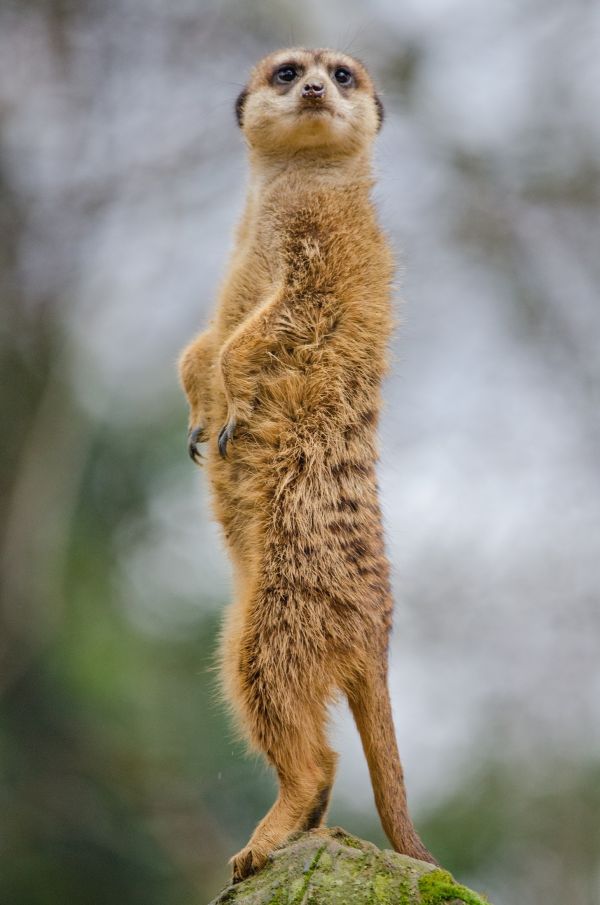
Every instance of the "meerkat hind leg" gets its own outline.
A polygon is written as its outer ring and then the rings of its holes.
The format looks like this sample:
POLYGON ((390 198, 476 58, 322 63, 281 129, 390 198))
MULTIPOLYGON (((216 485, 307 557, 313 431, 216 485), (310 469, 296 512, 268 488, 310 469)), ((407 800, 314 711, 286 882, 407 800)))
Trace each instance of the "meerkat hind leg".
POLYGON ((336 770, 338 758, 337 754, 327 747, 324 747, 322 761, 325 774, 325 783, 319 792, 316 800, 302 827, 302 831, 306 831, 317 828, 324 822, 328 808, 336 770))
POLYGON ((278 798, 264 818, 260 821, 247 845, 231 859, 234 884, 261 869, 265 864, 270 853, 296 831, 313 829, 320 825, 325 815, 334 778, 337 756, 324 742, 322 728, 311 724, 308 716, 304 733, 286 733, 268 753, 268 758, 277 770, 279 785, 278 798))

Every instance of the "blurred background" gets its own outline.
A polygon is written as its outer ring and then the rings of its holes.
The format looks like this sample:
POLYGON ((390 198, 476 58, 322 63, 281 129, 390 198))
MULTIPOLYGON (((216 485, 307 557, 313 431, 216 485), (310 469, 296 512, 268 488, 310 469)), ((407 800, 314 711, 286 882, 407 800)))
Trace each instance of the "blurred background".
MULTIPOLYGON (((397 605, 391 655, 391 688, 412 808, 423 839, 446 867, 499 905, 600 904, 600 420, 600 116, 600 6, 590 0, 370 0, 209 2, 201 0, 0 0, 0 195, 2 592, 0 610, 0 900, 3 905, 186 905, 207 902, 228 879, 227 858, 242 845, 275 794, 272 776, 235 741, 215 690, 214 637, 230 591, 229 570, 217 530, 209 518, 204 476, 186 457, 186 406, 175 375, 178 350, 207 322, 244 199, 245 151, 234 121, 233 102, 256 58, 282 45, 335 46, 365 59, 380 85, 388 116, 377 146, 377 207, 403 267, 401 316, 386 393, 380 476, 397 605)), ((335 745, 343 752, 330 821, 384 845, 358 739, 344 706, 333 711, 335 745)))

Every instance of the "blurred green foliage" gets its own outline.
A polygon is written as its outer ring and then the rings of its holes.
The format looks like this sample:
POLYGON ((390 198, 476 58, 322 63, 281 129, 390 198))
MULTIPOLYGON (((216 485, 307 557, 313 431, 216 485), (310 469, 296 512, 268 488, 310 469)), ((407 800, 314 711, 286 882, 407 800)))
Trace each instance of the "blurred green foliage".
MULTIPOLYGON (((14 905, 127 902, 163 905, 208 899, 227 878, 226 858, 241 844, 273 790, 266 772, 244 756, 218 700, 213 663, 218 621, 213 608, 199 617, 184 639, 173 640, 141 634, 128 620, 117 578, 116 527, 144 511, 166 459, 184 459, 185 411, 180 396, 171 400, 150 443, 140 425, 93 424, 72 399, 66 374, 62 373, 64 341, 58 323, 58 306, 29 311, 18 291, 15 257, 6 243, 2 262, 3 298, 10 310, 10 329, 1 330, 2 406, 12 426, 2 446, 3 535, 10 534, 2 587, 0 734, 0 902, 14 905), (82 461, 66 478, 77 483, 68 498, 58 497, 54 511, 44 511, 45 498, 36 496, 37 487, 62 486, 64 461, 52 451, 62 438, 36 433, 50 392, 58 423, 65 413, 73 436, 86 438, 82 461)), ((3 233, 17 243, 15 211, 0 205, 12 218, 3 233)))
MULTIPOLYGON (((172 455, 181 447, 182 423, 170 436, 167 422, 165 438, 152 446, 154 456, 143 453, 144 437, 138 433, 100 431, 91 442, 69 526, 58 585, 60 615, 43 635, 22 633, 6 663, 4 692, 0 706, 2 845, 0 849, 1 900, 13 903, 105 903, 111 901, 172 903, 208 898, 227 877, 226 859, 241 842, 270 795, 267 774, 244 757, 240 745, 234 742, 216 693, 213 663, 217 619, 211 614, 199 619, 184 639, 174 640, 144 636, 128 622, 115 579, 114 525, 143 508, 165 451, 172 455)), ((51 599, 26 600, 30 618, 51 599)))

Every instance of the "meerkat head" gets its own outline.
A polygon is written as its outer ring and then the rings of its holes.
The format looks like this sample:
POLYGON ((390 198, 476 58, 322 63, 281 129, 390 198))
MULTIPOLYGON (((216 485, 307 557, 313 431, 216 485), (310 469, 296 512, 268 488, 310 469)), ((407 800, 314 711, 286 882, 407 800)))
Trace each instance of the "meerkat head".
POLYGON ((330 49, 310 50, 296 48, 277 51, 261 60, 252 71, 247 86, 238 97, 236 107, 238 122, 251 148, 267 155, 292 155, 300 151, 312 149, 317 153, 343 156, 355 154, 369 146, 383 121, 383 107, 367 70, 359 61, 345 54, 330 49))

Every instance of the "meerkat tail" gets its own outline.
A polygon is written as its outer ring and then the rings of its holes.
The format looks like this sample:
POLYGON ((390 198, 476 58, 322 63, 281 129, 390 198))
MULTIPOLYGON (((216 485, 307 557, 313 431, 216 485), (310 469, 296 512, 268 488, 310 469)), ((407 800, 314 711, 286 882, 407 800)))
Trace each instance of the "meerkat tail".
POLYGON ((386 680, 380 671, 374 672, 348 692, 348 699, 361 739, 370 774, 376 806, 385 832, 396 851, 424 861, 437 863, 421 841, 414 827, 408 809, 403 772, 396 741, 390 700, 386 680))

